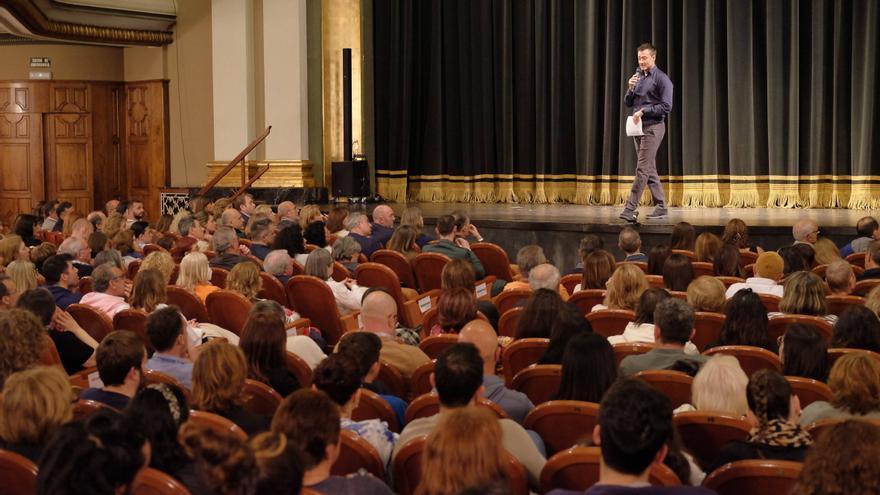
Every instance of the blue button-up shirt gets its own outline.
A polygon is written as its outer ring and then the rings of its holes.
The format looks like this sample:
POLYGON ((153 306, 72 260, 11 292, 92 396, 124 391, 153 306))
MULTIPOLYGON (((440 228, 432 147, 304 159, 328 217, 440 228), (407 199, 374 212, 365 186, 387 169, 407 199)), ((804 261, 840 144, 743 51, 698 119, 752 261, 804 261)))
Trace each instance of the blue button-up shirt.
POLYGON ((147 362, 147 369, 167 374, 178 380, 187 389, 192 389, 192 382, 193 362, 182 358, 167 354, 163 354, 156 352, 147 362))
POLYGON ((673 84, 667 75, 655 66, 647 74, 643 71, 642 77, 632 90, 627 91, 624 100, 627 107, 632 107, 634 113, 640 110, 644 111, 642 118, 645 124, 652 124, 664 121, 667 114, 673 109, 673 84))

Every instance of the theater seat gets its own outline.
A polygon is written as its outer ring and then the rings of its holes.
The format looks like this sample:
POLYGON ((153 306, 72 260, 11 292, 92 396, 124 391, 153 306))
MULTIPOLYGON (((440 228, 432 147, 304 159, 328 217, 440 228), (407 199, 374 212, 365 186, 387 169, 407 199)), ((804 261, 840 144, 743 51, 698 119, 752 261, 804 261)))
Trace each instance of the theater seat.
POLYGON ((655 347, 653 344, 645 343, 634 342, 630 343, 619 343, 612 346, 615 358, 616 367, 619 367, 622 360, 628 356, 633 355, 643 354, 648 352, 655 347))
POLYGON ((366 440, 360 437, 357 433, 343 429, 340 433, 341 444, 338 457, 331 468, 331 474, 339 476, 345 476, 363 469, 381 480, 385 478, 385 467, 376 449, 366 440))
POLYGON ((374 252, 371 257, 371 261, 377 263, 384 265, 396 273, 403 288, 417 289, 417 285, 412 266, 406 256, 399 252, 385 249, 381 249, 374 252))
POLYGON ((430 382, 430 375, 434 372, 435 366, 435 361, 431 361, 420 366, 414 371, 410 381, 410 389, 413 396, 417 397, 431 392, 433 388, 430 382))
POLYGON ((512 383, 512 389, 516 390, 525 394, 530 400, 535 405, 541 404, 550 400, 557 395, 560 386, 562 375, 562 369, 561 365, 548 364, 544 365, 535 364, 528 367, 517 373, 514 377, 512 383))
MULTIPOLYGON (((405 420, 407 424, 411 423, 415 419, 430 417, 438 413, 440 404, 438 395, 432 392, 418 397, 413 400, 407 408, 405 415, 405 420)), ((478 405, 490 408, 500 419, 508 419, 507 415, 496 403, 484 398, 480 398, 476 401, 478 405)))
POLYGON ((380 370, 377 379, 387 386, 392 392, 392 394, 400 398, 404 399, 410 396, 408 384, 400 370, 385 361, 380 361, 380 370))
POLYGON ((441 273, 446 264, 451 261, 449 257, 438 253, 420 253, 412 261, 412 265, 418 287, 420 293, 435 289, 441 289, 441 273))
POLYGON ((442 352, 458 343, 458 334, 440 334, 442 335, 430 336, 424 339, 419 343, 419 347, 430 359, 436 359, 442 352))
POLYGON ((792 492, 803 465, 797 462, 777 460, 749 460, 733 462, 720 467, 708 475, 703 484, 705 488, 716 491, 720 495, 767 494, 787 494, 792 492))
POLYGON ((286 307, 288 306, 288 300, 284 285, 273 275, 261 270, 260 275, 262 282, 262 288, 256 297, 263 299, 269 299, 278 302, 281 306, 286 307))
POLYGON ((667 370, 649 370, 636 373, 634 377, 643 380, 651 385, 666 396, 671 402, 674 409, 686 403, 690 403, 693 378, 685 373, 667 370))
POLYGON ((824 383, 813 379, 794 376, 787 376, 785 377, 791 386, 793 394, 799 398, 801 408, 805 408, 810 404, 814 402, 821 401, 831 402, 833 399, 833 394, 830 388, 824 383))
POLYGON ((479 242, 470 244, 470 249, 479 259, 485 270, 485 274, 494 276, 498 279, 510 282, 513 281, 514 277, 508 255, 501 247, 495 244, 486 242, 479 242))
POLYGON ((599 405, 596 403, 566 400, 555 400, 538 404, 526 417, 523 422, 523 427, 528 430, 535 431, 544 441, 548 456, 575 446, 578 442, 589 441, 592 437, 593 430, 598 421, 598 415, 599 405))
POLYGON ((880 363, 880 353, 872 351, 860 349, 846 348, 828 348, 828 364, 829 368, 842 356, 850 353, 854 353, 861 352, 868 353, 868 355, 875 359, 880 363))
POLYGON ((851 306, 860 306, 865 305, 866 301, 864 297, 849 295, 829 295, 825 297, 829 315, 830 314, 839 315, 847 308, 851 306))
POLYGON ((518 307, 507 311, 500 317, 498 325, 498 335, 512 338, 516 336, 516 332, 521 318, 526 308, 518 307))
POLYGON ((503 373, 506 385, 509 387, 512 383, 513 377, 520 371, 533 364, 536 364, 546 351, 549 346, 549 339, 541 338, 527 338, 517 340, 512 343, 503 349, 502 358, 503 373))
POLYGON ((299 275, 291 278, 288 282, 286 289, 288 298, 301 316, 305 318, 309 318, 314 326, 322 331, 323 336, 329 345, 335 345, 344 333, 358 329, 357 317, 360 312, 355 312, 342 317, 339 312, 333 292, 325 282, 316 277, 305 275, 299 275))
POLYGON ((190 495, 190 491, 187 490, 185 486, 174 478, 156 469, 145 467, 139 471, 132 484, 130 491, 131 495, 190 495))
POLYGON ((574 273, 562 277, 560 283, 566 290, 570 294, 574 294, 574 289, 577 285, 581 283, 583 276, 579 273, 574 273))
POLYGON ((146 349, 150 350, 151 346, 145 328, 148 315, 144 311, 133 309, 127 309, 116 313, 113 319, 113 326, 114 330, 127 330, 133 332, 139 336, 145 345, 146 349))
POLYGON ((297 355, 288 351, 287 350, 285 357, 285 363, 288 370, 294 375, 295 375, 301 387, 304 388, 310 387, 312 383, 312 370, 304 360, 297 355))
POLYGON ((91 400, 83 399, 77 399, 73 404, 73 421, 83 421, 102 408, 114 409, 113 408, 103 403, 91 400))
POLYGON ((364 287, 380 287, 385 289, 395 300, 398 310, 398 314, 403 325, 409 328, 415 328, 423 323, 423 314, 420 309, 419 302, 423 297, 439 297, 439 291, 431 294, 423 294, 413 299, 407 299, 402 292, 402 281, 391 268, 379 263, 368 262, 358 266, 355 272, 355 277, 359 286, 364 287))
POLYGON ((270 386, 256 380, 246 379, 241 395, 244 397, 245 401, 243 405, 244 409, 255 414, 270 416, 273 415, 283 400, 282 396, 270 386))
MULTIPOLYGON (((599 467, 601 452, 599 447, 576 447, 555 454, 548 460, 541 472, 540 481, 540 493, 546 493, 553 489, 561 489, 577 491, 585 491, 599 481, 599 467)), ((649 481, 653 486, 679 486, 681 482, 672 470, 663 464, 653 463, 650 470, 649 481)))
POLYGON ((204 411, 190 410, 189 420, 195 424, 215 431, 224 434, 232 434, 239 437, 242 441, 247 441, 247 434, 240 427, 230 420, 222 416, 212 413, 204 411))
POLYGON ((185 317, 189 320, 194 319, 198 322, 212 323, 204 302, 200 298, 194 294, 181 287, 171 285, 166 288, 167 298, 167 304, 177 306, 185 317))
POLYGON ((516 307, 524 307, 526 304, 533 291, 530 289, 513 289, 503 291, 492 300, 500 315, 516 307))
POLYGON ((619 335, 623 333, 627 325, 635 320, 635 313, 629 310, 603 309, 604 310, 594 311, 586 314, 586 319, 589 321, 594 332, 606 338, 615 335, 619 335))
POLYGON ((0 481, 3 493, 7 495, 34 495, 36 492, 36 480, 38 472, 37 467, 33 462, 23 456, 13 452, 0 449, 0 481))
POLYGON ((714 411, 691 411, 674 414, 673 420, 684 448, 693 455, 704 470, 708 469, 716 460, 722 448, 729 442, 747 439, 751 426, 747 421, 739 417, 714 411))
POLYGON ((585 289, 572 294, 568 301, 568 303, 575 306, 580 310, 581 314, 586 315, 591 312, 592 308, 597 305, 603 303, 606 294, 605 290, 599 289, 585 289))
POLYGON ((219 267, 211 267, 211 284, 222 289, 226 287, 226 280, 228 276, 229 271, 223 268, 219 267))
POLYGON ((252 306, 252 302, 237 292, 229 290, 222 289, 213 292, 208 295, 206 299, 206 306, 211 319, 213 323, 239 336, 240 336, 252 306))
POLYGON ((756 371, 762 369, 768 369, 779 372, 782 372, 782 363, 777 355, 765 349, 751 346, 736 346, 732 345, 715 347, 706 351, 703 355, 710 356, 718 354, 730 355, 736 357, 741 367, 746 374, 750 376, 756 371))
POLYGON ((717 341, 719 337, 726 318, 724 314, 705 312, 695 312, 695 319, 694 326, 695 334, 691 341, 697 348, 702 353, 710 343, 717 341))
POLYGON ((399 433, 401 428, 396 415, 389 403, 377 394, 365 388, 361 388, 358 406, 351 412, 351 419, 355 421, 359 421, 371 419, 377 419, 386 422, 391 431, 399 433))
POLYGON ((814 327, 822 334, 826 341, 830 344, 833 332, 833 327, 828 321, 821 317, 804 315, 788 314, 783 315, 770 318, 768 322, 768 337, 775 341, 780 336, 784 334, 788 326, 795 323, 814 327))
POLYGON ((113 331, 113 325, 111 320, 105 313, 85 304, 72 304, 68 306, 67 311, 86 332, 97 341, 101 342, 106 335, 113 331))

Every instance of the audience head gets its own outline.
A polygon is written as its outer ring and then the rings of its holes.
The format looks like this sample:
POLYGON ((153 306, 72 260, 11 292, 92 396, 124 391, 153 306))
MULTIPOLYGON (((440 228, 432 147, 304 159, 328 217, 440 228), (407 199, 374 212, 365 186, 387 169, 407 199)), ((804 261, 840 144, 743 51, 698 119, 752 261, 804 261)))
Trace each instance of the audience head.
POLYGON ((303 389, 295 392, 286 398, 273 416, 271 428, 273 432, 283 433, 291 444, 302 453, 303 467, 307 472, 326 462, 329 466, 335 461, 339 453, 340 431, 340 415, 339 408, 328 395, 320 391, 308 389, 303 389))
POLYGON ((168 353, 174 351, 175 354, 184 351, 186 346, 186 322, 176 306, 168 306, 161 309, 155 310, 147 317, 147 321, 145 325, 145 330, 151 346, 158 352, 163 353, 168 353))
POLYGON ((786 376, 799 376, 824 382, 827 378, 829 365, 827 356, 828 346, 820 331, 809 325, 793 324, 788 326, 779 346, 779 355, 783 365, 783 371, 786 376))
POLYGON ((415 248, 417 245, 416 241, 420 233, 414 226, 406 225, 403 224, 397 228, 389 240, 386 246, 387 249, 405 254, 407 253, 414 252, 415 248))
POLYGON ((658 303, 670 297, 671 297, 668 291, 662 288, 650 287, 643 292, 638 301, 635 307, 635 313, 636 317, 634 321, 637 325, 654 323, 654 312, 658 303))
POLYGON ((209 283, 211 276, 211 269, 207 258, 205 254, 196 251, 186 254, 183 258, 180 264, 180 268, 176 284, 190 291, 194 290, 195 286, 200 284, 209 283))
POLYGON ((726 316, 721 331, 719 341, 724 345, 747 345, 765 348, 771 347, 771 343, 767 331, 769 321, 766 309, 758 294, 754 293, 751 289, 740 289, 727 303, 726 316))
POLYGON ((819 232, 819 226, 817 222, 811 219, 802 219, 795 223, 792 228, 792 233, 793 237, 796 242, 802 242, 812 244, 817 241, 819 232))
POLYGON ((72 259, 74 259, 80 262, 87 263, 91 261, 91 251, 85 239, 77 237, 69 237, 63 241, 56 251, 56 252, 70 255, 72 259))
POLYGON ((458 343, 444 350, 436 360, 435 369, 432 379, 432 383, 436 388, 441 406, 448 408, 453 408, 467 406, 473 401, 482 388, 483 372, 483 361, 478 350, 474 345, 466 343, 458 343))
POLYGON ((477 302, 474 290, 470 290, 462 288, 455 288, 442 291, 437 304, 438 314, 438 323, 444 332, 457 333, 463 326, 477 317, 477 302))
POLYGON ((323 280, 327 280, 331 277, 333 269, 333 260, 329 252, 324 249, 314 249, 308 256, 304 268, 304 274, 314 276, 323 280))
POLYGON ((260 276, 260 268, 254 261, 245 261, 235 265, 229 272, 226 281, 226 289, 237 292, 249 300, 254 300, 262 289, 262 280, 260 276))
POLYGON ((326 226, 329 232, 334 234, 343 230, 345 230, 345 221, 349 214, 350 209, 346 206, 337 206, 330 211, 327 217, 326 226))
POLYGON ((516 333, 516 339, 529 338, 549 338, 553 323, 560 312, 562 307, 565 303, 556 291, 545 289, 540 289, 533 292, 527 301, 526 306, 520 318, 516 333))
POLYGON ((57 254, 57 247, 53 244, 49 242, 44 242, 31 249, 30 254, 30 259, 34 264, 37 270, 42 270, 42 266, 46 259, 56 254, 57 254))
MULTIPOLYGON (((237 254, 239 245, 238 244, 238 238, 236 232, 231 227, 225 226, 217 228, 213 236, 212 240, 214 248, 218 254, 228 253, 237 254)), ((234 214, 238 214, 236 211, 232 210, 234 214)))
POLYGON ((743 220, 736 218, 729 220, 726 225, 722 237, 722 242, 736 246, 739 249, 749 249, 749 240, 747 226, 743 220))
POLYGON ((233 200, 233 207, 241 213, 248 215, 253 215, 256 209, 256 205, 253 200, 253 196, 249 193, 245 193, 240 195, 233 200))
POLYGON ((714 277, 706 276, 700 276, 692 281, 687 288, 687 302, 693 307, 695 311, 720 313, 724 311, 726 300, 726 288, 723 283, 714 277))
POLYGON ((740 250, 731 244, 722 244, 716 254, 713 263, 713 270, 716 276, 726 276, 743 277, 744 273, 740 265, 740 250))
POLYGON ((97 266, 92 273, 94 291, 120 297, 125 295, 125 279, 122 269, 108 263, 97 266))
POLYGON ((36 485, 38 495, 59 495, 85 493, 100 495, 111 495, 128 492, 133 479, 145 463, 143 448, 145 439, 135 427, 129 424, 121 414, 107 408, 102 408, 83 422, 72 422, 62 425, 53 436, 40 459, 36 485))
POLYGON ((364 330, 370 332, 387 336, 394 336, 398 321, 398 312, 395 299, 385 290, 380 288, 371 288, 365 292, 362 301, 361 317, 364 330))
POLYGON ((183 424, 189 419, 189 406, 183 392, 175 385, 161 383, 149 385, 138 392, 130 401, 125 413, 130 424, 135 425, 150 444, 150 467, 172 475, 177 472, 190 461, 178 439, 178 432, 183 424))
POLYGON ((687 303, 679 299, 670 297, 658 303, 655 309, 654 315, 655 331, 655 340, 668 344, 684 345, 692 337, 694 330, 694 311, 687 303))
POLYGON ((15 282, 16 286, 20 290, 25 290, 32 289, 37 287, 37 273, 33 263, 29 261, 22 261, 16 260, 9 264, 6 269, 6 275, 10 277, 15 282))
POLYGON ((300 214, 300 226, 304 229, 310 224, 316 221, 324 221, 324 216, 318 205, 310 204, 302 207, 300 214))
POLYGON ((694 227, 689 222, 678 222, 673 228, 670 239, 670 249, 675 250, 683 250, 692 251, 694 250, 695 238, 696 236, 694 227))
POLYGON ((16 372, 7 378, 0 394, 0 440, 6 443, 44 446, 59 427, 72 419, 72 404, 73 392, 67 375, 57 366, 37 366, 32 368, 16 372))
POLYGON ((372 381, 378 374, 380 366, 379 362, 382 345, 381 339, 374 333, 365 331, 361 332, 349 332, 341 338, 337 348, 338 353, 349 356, 357 362, 362 379, 366 382, 372 381))
POLYGON ((598 426, 594 429, 593 436, 594 442, 600 444, 603 465, 616 472, 629 475, 645 475, 653 462, 662 462, 667 450, 666 444, 673 437, 672 409, 670 401, 650 385, 640 380, 632 378, 618 380, 606 393, 599 408, 598 426))
POLYGON ((188 457, 194 460, 203 482, 212 493, 223 494, 243 494, 252 492, 257 482, 258 471, 255 454, 243 438, 230 431, 217 429, 190 422, 180 428, 179 441, 188 457))
POLYGON ((837 261, 843 261, 839 249, 833 241, 826 237, 824 237, 817 240, 813 245, 815 256, 815 262, 819 265, 827 265, 837 261))
POLYGON ((815 262, 815 250, 811 244, 805 243, 800 243, 794 245, 790 247, 791 251, 798 254, 803 260, 804 266, 803 270, 810 270, 814 266, 815 262))
POLYGON ((560 283, 561 277, 559 270, 554 265, 547 263, 543 263, 533 268, 530 273, 529 280, 529 285, 531 290, 545 289, 558 291, 560 283))
POLYGON ((535 267, 539 265, 547 262, 547 261, 542 248, 537 245, 527 245, 519 250, 516 257, 516 262, 524 279, 528 279, 530 271, 535 267))
POLYGON ((873 311, 864 306, 856 305, 849 305, 840 315, 833 328, 832 348, 851 348, 868 350, 880 353, 880 320, 873 311))
POLYGON ((310 223, 303 231, 303 236, 306 242, 321 248, 323 248, 327 246, 325 222, 318 220, 310 223))
MULTIPOLYGON (((124 265, 121 254, 118 250, 112 249, 108 249, 98 253, 94 260, 94 266, 98 267, 102 265, 109 264, 116 267, 120 270, 124 270, 124 265)), ((94 271, 92 275, 94 278, 94 271)))
POLYGON ((362 249, 361 245, 353 238, 346 236, 336 240, 332 248, 332 255, 333 259, 343 264, 353 262, 357 262, 362 249))
POLYGON ((462 259, 456 259, 449 262, 445 265, 441 273, 441 289, 446 290, 453 288, 461 288, 473 290, 476 282, 475 277, 475 272, 472 264, 466 260, 462 259))
POLYGON ((286 251, 282 249, 274 249, 267 254, 263 263, 263 269, 269 274, 277 276, 288 276, 292 274, 293 270, 292 259, 286 251))
POLYGON ((35 215, 27 214, 22 214, 17 217, 14 226, 13 233, 23 238, 30 238, 34 237, 34 230, 39 221, 35 215))
POLYGON ((843 259, 830 263, 827 267, 825 275, 825 279, 833 294, 842 295, 847 295, 851 293, 856 283, 856 277, 851 265, 843 259))
POLYGON ((256 216, 249 221, 247 228, 248 235, 253 242, 271 245, 274 240, 275 235, 274 230, 274 225, 270 218, 262 216, 256 216))
POLYGON ((869 495, 876 492, 876 488, 880 483, 880 468, 875 461, 880 454, 880 427, 868 422, 851 419, 828 426, 827 432, 822 434, 808 453, 793 492, 802 495, 827 495, 832 494, 869 495))
POLYGON ((577 307, 567 304, 562 304, 551 323, 550 330, 550 342, 541 360, 542 363, 551 364, 558 364, 562 362, 564 353, 571 339, 575 336, 582 333, 592 333, 592 327, 577 307))
POLYGON ((682 254, 674 253, 669 256, 664 264, 663 271, 663 278, 667 290, 685 292, 688 286, 694 278, 694 273, 690 258, 682 254))
MULTIPOLYGON (((694 249, 695 257, 695 261, 700 262, 713 262, 723 246, 723 244, 720 238, 714 234, 709 232, 703 232, 697 236, 694 249)), ((734 249, 736 249, 738 254, 738 250, 734 245, 734 249)))
POLYGON ((581 332, 571 338, 565 348, 562 359, 562 375, 558 393, 556 399, 561 400, 577 400, 598 403, 617 378, 617 368, 612 347, 606 338, 591 332, 581 332))
POLYGON ((663 268, 667 259, 671 253, 669 246, 663 245, 656 245, 651 248, 648 254, 648 274, 655 275, 663 275, 663 268))
POLYGON ((226 208, 220 215, 218 222, 219 225, 233 229, 240 230, 244 228, 244 220, 240 211, 232 208, 226 208))
POLYGON ((171 284, 170 283, 171 276, 175 267, 174 259, 172 257, 167 251, 154 251, 145 257, 140 266, 139 270, 152 269, 158 270, 161 274, 165 285, 171 284))
POLYGON ((783 296, 779 304, 780 311, 784 313, 805 315, 822 316, 827 315, 827 308, 823 282, 819 276, 811 272, 795 272, 786 277, 783 296))
POLYGON ((143 385, 143 368, 146 362, 146 352, 142 339, 136 334, 130 331, 118 330, 110 333, 101 341, 96 351, 96 362, 99 376, 105 387, 115 387, 130 386, 132 394, 143 385))
POLYGON ((749 409, 746 397, 746 390, 748 383, 748 377, 742 369, 737 359, 733 356, 720 354, 712 357, 704 363, 694 378, 692 388, 692 401, 695 408, 701 411, 715 411, 737 416, 745 416, 749 409))
POLYGON ((17 287, 14 280, 4 274, 0 274, 0 310, 5 310, 13 308, 16 306, 21 292, 17 287))
POLYGON ((768 428, 769 421, 778 420, 793 422, 799 409, 797 396, 793 396, 791 386, 784 376, 778 372, 767 369, 761 369, 754 372, 749 379, 746 392, 749 409, 748 418, 758 429, 757 438, 761 439, 771 432, 768 428))
POLYGON ((764 278, 774 280, 780 280, 783 276, 785 272, 785 263, 781 255, 771 251, 766 251, 758 256, 757 260, 754 267, 754 272, 756 277, 764 278))
POLYGON ((587 234, 581 239, 579 247, 579 258, 582 259, 592 252, 596 250, 604 249, 604 241, 598 235, 592 234, 587 234))
POLYGON ((343 416, 347 416, 356 407, 360 396, 359 391, 362 385, 362 377, 361 370, 356 360, 346 354, 335 353, 322 360, 313 373, 313 384, 316 389, 325 393, 341 408, 343 416))
POLYGON ((865 353, 858 352, 845 354, 836 360, 829 373, 828 384, 834 396, 831 404, 836 408, 852 415, 863 415, 874 412, 880 411, 880 363, 873 357, 865 353))
POLYGON ((277 207, 277 213, 279 220, 287 220, 296 221, 298 220, 299 210, 297 206, 291 201, 284 201, 279 203, 277 207))
POLYGON ((244 353, 248 364, 248 377, 265 383, 269 383, 269 375, 273 370, 285 369, 287 334, 285 330, 283 308, 274 301, 261 301, 253 305, 242 330, 239 346, 244 353))
POLYGON ((282 249, 286 250, 289 256, 293 258, 298 254, 302 254, 306 252, 305 241, 302 236, 302 230, 299 224, 294 223, 280 230, 276 236, 273 245, 273 249, 282 249))
POLYGON ((392 208, 386 205, 377 205, 372 213, 374 223, 389 228, 393 228, 396 218, 392 208))
POLYGON ((581 285, 581 289, 605 289, 608 282, 616 268, 616 262, 612 255, 606 251, 601 249, 597 249, 592 251, 583 258, 583 275, 581 285))
POLYGON ((401 226, 409 226, 415 228, 417 235, 424 229, 424 221, 421 209, 417 207, 407 207, 402 213, 400 221, 401 226))
POLYGON ((243 352, 238 346, 216 340, 203 345, 193 367, 192 378, 193 385, 192 394, 193 403, 200 409, 211 412, 222 413, 241 405, 242 401, 241 391, 247 377, 247 363, 243 352))
POLYGON ((131 308, 140 309, 148 313, 153 311, 158 305, 166 302, 167 298, 166 287, 167 289, 167 282, 162 273, 155 269, 146 269, 141 268, 136 275, 133 284, 130 300, 131 308))
POLYGON ((643 271, 638 267, 633 264, 624 263, 617 267, 612 276, 608 281, 606 295, 602 303, 610 309, 623 309, 634 310, 642 293, 650 287, 643 271))
POLYGON ((20 295, 17 303, 17 307, 25 310, 36 316, 44 328, 48 327, 51 323, 56 311, 54 298, 50 292, 44 288, 28 289, 20 295))
POLYGON ((487 407, 464 407, 456 409, 441 417, 437 425, 426 439, 424 450, 421 457, 421 482, 415 491, 416 495, 455 494, 468 487, 482 487, 506 481, 505 460, 510 455, 504 450, 501 428, 495 416, 487 407))
POLYGON ((494 374, 496 365, 500 358, 501 349, 498 343, 497 335, 491 324, 483 320, 475 319, 466 324, 461 330, 459 334, 459 342, 472 344, 478 349, 483 360, 484 370, 484 374, 494 374))
POLYGON ((440 238, 453 238, 457 234, 458 230, 455 217, 451 215, 442 215, 438 217, 436 227, 436 232, 440 238))
POLYGON ((624 227, 619 234, 618 239, 618 247, 627 255, 635 254, 640 250, 642 243, 638 231, 630 227, 624 227))
POLYGON ((20 260, 25 261, 29 259, 29 251, 22 240, 21 236, 13 235, 8 235, 0 239, 0 255, 4 264, 8 264, 16 260, 20 260))
POLYGON ((366 237, 372 235, 372 227, 367 216, 359 212, 351 212, 348 216, 345 225, 348 230, 353 233, 366 237))
MULTIPOLYGON (((39 362, 43 349, 47 345, 45 325, 31 312, 23 309, 11 309, 0 312, 0 342, 4 342, 0 347, 0 389, 2 389, 4 382, 11 374, 28 368, 39 362)), ((27 293, 48 292, 44 289, 35 289, 27 293)))
POLYGON ((880 267, 880 241, 874 241, 869 244, 867 249, 864 263, 866 269, 876 268, 880 267))

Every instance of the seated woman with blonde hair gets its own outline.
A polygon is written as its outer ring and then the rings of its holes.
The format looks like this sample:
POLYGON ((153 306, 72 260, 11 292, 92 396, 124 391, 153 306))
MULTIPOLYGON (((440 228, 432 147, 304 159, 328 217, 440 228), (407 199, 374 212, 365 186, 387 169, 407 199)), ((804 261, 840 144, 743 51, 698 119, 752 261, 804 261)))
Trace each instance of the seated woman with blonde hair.
POLYGON ((209 294, 221 288, 211 284, 212 269, 209 265, 208 259, 205 254, 198 252, 191 252, 184 256, 180 264, 180 269, 176 285, 193 293, 205 302, 209 294))
POLYGON ((835 324, 838 317, 828 313, 823 280, 819 276, 811 272, 799 271, 787 276, 784 283, 784 293, 779 305, 779 312, 771 312, 767 314, 770 319, 787 314, 794 314, 816 316, 821 317, 831 324, 835 324))
POLYGON ((745 417, 748 412, 748 404, 746 394, 748 378, 735 357, 727 355, 716 355, 706 361, 695 376, 692 385, 692 404, 685 404, 677 408, 675 412, 690 411, 694 410, 720 412, 739 417, 745 417))
POLYGON ((726 301, 726 288, 723 283, 714 277, 706 276, 701 276, 691 282, 687 288, 687 302, 693 307, 695 311, 702 312, 723 313, 726 301))
POLYGON ((857 353, 845 354, 835 362, 831 369, 828 380, 828 385, 833 394, 833 398, 830 402, 822 401, 813 402, 805 408, 799 421, 800 425, 808 425, 823 419, 869 419, 876 420, 880 419, 880 363, 867 353, 857 353))
POLYGON ((170 282, 171 276, 175 267, 174 261, 171 255, 165 251, 155 251, 146 256, 140 265, 139 270, 150 269, 156 269, 162 274, 164 282, 167 286, 170 282))
POLYGON ((590 311, 596 311, 606 309, 622 309, 634 311, 643 292, 649 288, 647 279, 643 271, 637 265, 624 263, 616 269, 608 281, 606 294, 602 304, 597 304, 590 311))
POLYGON ((28 261, 15 260, 8 265, 5 272, 15 283, 18 291, 23 292, 27 290, 36 288, 38 286, 37 277, 35 266, 32 262, 28 261))
MULTIPOLYGON (((255 303, 264 300, 257 296, 262 289, 262 279, 260 276, 260 269, 258 265, 251 261, 245 261, 234 266, 227 277, 226 282, 226 289, 236 292, 242 295, 251 302, 255 303)), ((294 311, 285 308, 285 312, 288 322, 295 321, 301 317, 294 311)))
POLYGON ((46 444, 58 428, 72 419, 72 404, 73 392, 68 378, 60 368, 55 366, 38 366, 33 368, 12 374, 6 381, 0 399, 0 449, 14 452, 37 463, 46 444))

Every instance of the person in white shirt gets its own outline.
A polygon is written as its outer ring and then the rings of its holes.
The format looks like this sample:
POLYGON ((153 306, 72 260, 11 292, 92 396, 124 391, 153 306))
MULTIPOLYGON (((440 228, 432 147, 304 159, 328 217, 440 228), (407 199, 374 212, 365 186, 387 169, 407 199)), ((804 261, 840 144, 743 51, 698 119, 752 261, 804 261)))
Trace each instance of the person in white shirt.
POLYGON ((776 281, 782 278, 784 270, 784 262, 781 256, 775 252, 768 251, 760 254, 754 266, 755 276, 747 278, 745 282, 732 284, 726 291, 726 298, 730 299, 740 290, 748 288, 759 294, 771 294, 782 298, 784 294, 784 287, 776 281))
POLYGON ((331 276, 333 272, 333 260, 329 252, 323 249, 316 249, 308 255, 304 269, 306 275, 316 276, 325 282, 333 292, 339 312, 342 316, 361 309, 361 303, 363 296, 367 289, 363 287, 358 286, 354 280, 348 278, 340 282, 334 280, 331 276))
MULTIPOLYGON (((627 325, 622 334, 608 337, 609 343, 613 345, 620 343, 655 343, 654 310, 660 302, 672 296, 663 288, 649 288, 643 292, 636 306, 636 319, 627 325)), ((699 351, 693 343, 687 342, 684 347, 684 353, 692 355, 699 354, 699 351)))

